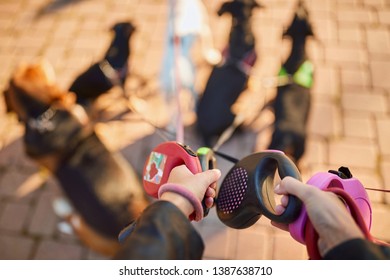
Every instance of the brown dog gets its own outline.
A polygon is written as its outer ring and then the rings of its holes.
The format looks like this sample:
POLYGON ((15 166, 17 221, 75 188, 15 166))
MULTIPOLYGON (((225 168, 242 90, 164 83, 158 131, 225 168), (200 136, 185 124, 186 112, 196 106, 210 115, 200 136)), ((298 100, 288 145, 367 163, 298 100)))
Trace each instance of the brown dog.
POLYGON ((56 86, 54 73, 48 63, 40 62, 35 64, 22 65, 16 69, 11 78, 8 88, 4 94, 8 111, 14 111, 25 126, 24 141, 26 152, 29 156, 42 166, 46 167, 57 179, 66 195, 79 215, 67 217, 74 230, 83 241, 94 250, 108 256, 114 255, 119 247, 117 236, 121 229, 136 218, 149 203, 135 173, 129 164, 120 154, 109 151, 97 136, 89 122, 87 116, 81 107, 75 104, 75 94, 63 91, 56 86))

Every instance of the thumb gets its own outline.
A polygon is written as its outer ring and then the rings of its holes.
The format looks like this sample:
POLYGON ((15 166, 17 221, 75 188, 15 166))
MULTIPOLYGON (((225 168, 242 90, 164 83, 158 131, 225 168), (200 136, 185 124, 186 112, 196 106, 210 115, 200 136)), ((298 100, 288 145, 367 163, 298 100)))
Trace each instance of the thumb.
POLYGON ((289 195, 287 194, 293 195, 297 197, 304 202, 305 202, 310 194, 316 191, 319 191, 315 188, 311 187, 292 177, 287 176, 280 181, 279 187, 275 188, 275 192, 278 194, 285 195, 289 195))
POLYGON ((218 169, 210 169, 212 170, 207 170, 203 172, 196 174, 196 175, 203 185, 208 186, 212 184, 218 180, 221 176, 221 171, 218 169))

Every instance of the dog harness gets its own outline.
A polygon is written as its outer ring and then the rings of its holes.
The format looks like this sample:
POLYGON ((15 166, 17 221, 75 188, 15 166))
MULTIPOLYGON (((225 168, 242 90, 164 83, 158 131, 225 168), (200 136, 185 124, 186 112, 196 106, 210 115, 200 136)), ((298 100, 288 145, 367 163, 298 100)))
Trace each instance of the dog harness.
POLYGON ((313 84, 313 77, 314 67, 312 63, 308 60, 305 61, 305 62, 301 64, 301 65, 295 73, 294 73, 291 78, 290 75, 284 67, 281 68, 278 74, 278 77, 283 79, 287 79, 292 78, 292 81, 297 84, 303 87, 307 88, 311 88, 313 84))
POLYGON ((231 56, 230 53, 228 46, 227 48, 223 50, 222 54, 223 62, 222 60, 222 65, 224 64, 231 63, 234 65, 242 72, 246 75, 249 76, 250 73, 257 59, 257 55, 254 49, 246 52, 242 58, 238 59, 231 56))

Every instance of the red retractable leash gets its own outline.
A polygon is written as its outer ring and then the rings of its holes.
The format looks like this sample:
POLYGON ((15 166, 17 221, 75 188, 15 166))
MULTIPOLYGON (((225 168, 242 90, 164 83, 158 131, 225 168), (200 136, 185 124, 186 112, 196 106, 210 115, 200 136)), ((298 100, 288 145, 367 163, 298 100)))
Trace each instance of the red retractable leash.
MULTIPOLYGON (((199 149, 197 153, 192 150, 189 146, 180 143, 176 141, 169 141, 158 145, 151 152, 144 166, 143 173, 143 186, 147 194, 155 198, 158 198, 161 186, 167 183, 171 171, 174 168, 181 165, 185 165, 194 174, 199 173, 205 170, 215 168, 216 162, 211 149, 206 148, 204 147, 199 149)), ((209 209, 205 205, 204 201, 202 201, 203 213, 202 217, 208 215, 209 209)), ((199 220, 193 212, 189 218, 192 220, 199 220)))

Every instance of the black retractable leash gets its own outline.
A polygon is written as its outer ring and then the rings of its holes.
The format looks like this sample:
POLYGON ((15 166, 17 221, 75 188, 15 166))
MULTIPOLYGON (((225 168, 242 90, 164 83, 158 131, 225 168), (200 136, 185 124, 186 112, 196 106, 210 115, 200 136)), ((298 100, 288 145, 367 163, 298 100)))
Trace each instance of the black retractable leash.
POLYGON ((271 220, 280 223, 290 223, 297 218, 301 210, 302 205, 301 201, 294 196, 290 196, 288 204, 285 211, 279 215, 275 212, 274 181, 276 170, 281 178, 288 176, 301 180, 300 172, 295 165, 283 152, 274 150, 267 150, 259 153, 252 154, 240 160, 233 166, 225 177, 220 187, 216 203, 218 218, 226 225, 233 228, 240 229, 249 227, 256 223, 261 216, 264 215, 271 220))

